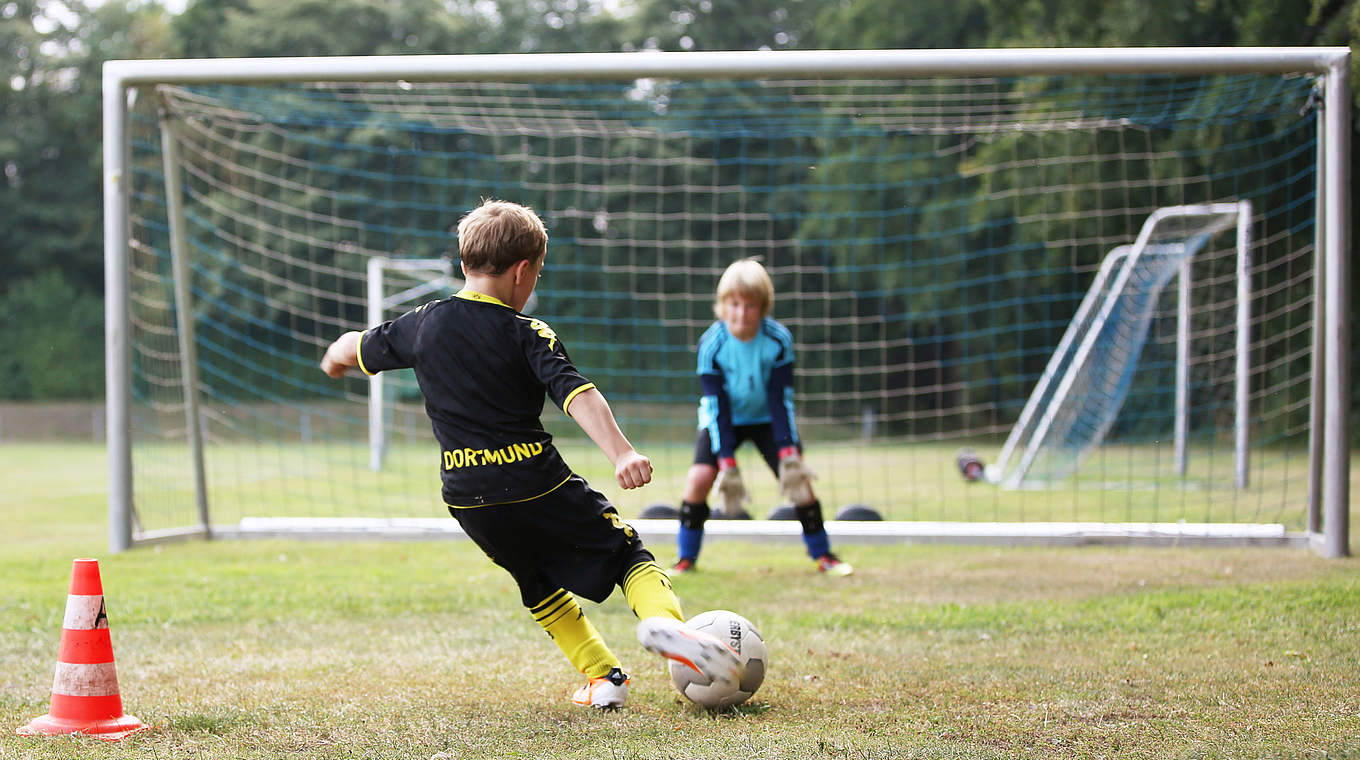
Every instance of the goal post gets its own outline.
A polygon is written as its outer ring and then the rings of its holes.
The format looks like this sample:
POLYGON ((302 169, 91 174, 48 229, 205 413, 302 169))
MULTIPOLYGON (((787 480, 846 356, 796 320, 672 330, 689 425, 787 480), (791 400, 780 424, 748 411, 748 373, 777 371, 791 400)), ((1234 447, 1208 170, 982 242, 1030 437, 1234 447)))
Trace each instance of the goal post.
MULTIPOLYGON (((377 325, 429 300, 450 295, 462 287, 462 280, 453 276, 451 260, 447 258, 429 259, 395 259, 382 256, 368 258, 366 269, 367 293, 365 325, 377 325), (389 285, 399 288, 389 293, 389 285)), ((374 471, 382 470, 393 428, 390 378, 401 377, 392 373, 379 373, 369 377, 368 406, 369 468, 374 471)), ((532 313, 537 303, 537 295, 532 293, 524 308, 524 313, 532 313)), ((415 390, 414 378, 406 382, 398 382, 399 386, 408 391, 415 390)))
MULTIPOLYGON (((561 54, 110 61, 104 67, 106 349, 110 550, 168 537, 252 535, 273 519, 351 521, 341 532, 370 534, 439 514, 432 448, 421 430, 400 438, 384 380, 325 380, 314 366, 326 341, 437 293, 429 263, 453 246, 449 228, 483 195, 528 202, 547 219, 552 241, 539 304, 585 374, 601 385, 633 440, 658 462, 658 480, 644 496, 612 493, 581 434, 549 409, 544 420, 571 462, 632 516, 648 501, 675 501, 694 437, 693 343, 709 322, 716 278, 733 258, 759 256, 776 279, 775 317, 791 327, 797 344, 799 422, 829 510, 870 502, 910 540, 964 522, 994 541, 1072 536, 1072 524, 1104 537, 1151 524, 1145 535, 1189 539, 1183 525, 1206 525, 1200 536, 1259 536, 1262 523, 1293 531, 1326 557, 1349 552, 1350 91, 1347 48, 1154 48, 561 54), (1041 491, 970 486, 951 469, 960 445, 995 461, 1008 432, 1045 414, 1025 407, 1108 252, 1128 243, 1156 209, 1244 202, 1252 210, 1177 266, 1177 287, 1148 300, 1149 332, 1119 408, 1082 466, 1041 491)), ((773 483, 758 482, 755 495, 776 507, 773 483)))
MULTIPOLYGON (((368 259, 366 268, 367 290, 366 325, 377 325, 394 316, 391 312, 402 307, 411 308, 439 295, 445 295, 456 290, 461 284, 451 276, 450 261, 443 259, 390 259, 381 255, 368 259), (394 293, 387 293, 388 272, 400 273, 417 278, 416 282, 411 283, 394 293)), ((368 423, 369 427, 369 468, 374 471, 381 471, 389 442, 388 423, 387 376, 382 372, 369 377, 368 423)))
POLYGON ((1235 233, 1237 300, 1233 415, 1235 482, 1238 488, 1246 488, 1248 467, 1250 283, 1250 201, 1159 208, 1148 217, 1134 243, 1115 248, 1104 258, 1094 280, 1003 446, 996 464, 988 468, 988 479, 1014 489, 1035 475, 1036 462, 1047 462, 1045 478, 1061 478, 1073 470, 1103 439, 1124 401, 1128 381, 1138 363, 1158 293, 1173 278, 1177 278, 1174 452, 1176 474, 1185 475, 1188 469, 1192 259, 1214 235, 1231 228, 1235 233))

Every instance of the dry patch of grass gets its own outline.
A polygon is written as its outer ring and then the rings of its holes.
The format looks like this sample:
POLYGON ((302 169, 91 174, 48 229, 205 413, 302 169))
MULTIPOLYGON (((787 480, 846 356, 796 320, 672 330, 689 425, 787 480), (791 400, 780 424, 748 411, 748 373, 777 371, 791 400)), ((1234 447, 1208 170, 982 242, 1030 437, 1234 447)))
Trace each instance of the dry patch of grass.
MULTIPOLYGON (((848 580, 820 578, 794 546, 714 542, 702 572, 676 580, 688 610, 731 607, 756 620, 769 640, 772 662, 767 682, 750 705, 714 716, 683 702, 670 686, 661 663, 635 645, 632 615, 618 598, 587 611, 635 676, 629 708, 612 716, 581 711, 566 700, 579 678, 521 609, 512 585, 468 544, 302 544, 241 542, 186 545, 120 555, 103 563, 126 707, 156 729, 114 746, 80 739, 0 737, 0 758, 98 757, 543 758, 1269 757, 1338 756, 1360 752, 1360 584, 1352 564, 1275 550, 971 549, 952 547, 846 547, 860 570, 848 580)), ((35 590, 7 583, 0 613, 0 720, 16 726, 45 711, 64 588, 35 590)))

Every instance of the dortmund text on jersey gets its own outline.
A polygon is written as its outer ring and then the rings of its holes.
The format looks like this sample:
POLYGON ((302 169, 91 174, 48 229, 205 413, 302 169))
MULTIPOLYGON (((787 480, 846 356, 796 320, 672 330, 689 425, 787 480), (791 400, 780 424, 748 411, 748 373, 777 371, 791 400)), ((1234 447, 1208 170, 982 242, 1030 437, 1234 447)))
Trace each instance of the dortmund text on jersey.
POLYGON ((451 507, 462 508, 525 501, 556 489, 572 474, 540 422, 545 394, 566 411, 576 395, 594 386, 574 368, 559 338, 545 322, 520 314, 494 298, 467 289, 452 297, 431 302, 363 333, 358 354, 362 371, 370 375, 385 370, 413 368, 441 451, 442 497, 451 507))

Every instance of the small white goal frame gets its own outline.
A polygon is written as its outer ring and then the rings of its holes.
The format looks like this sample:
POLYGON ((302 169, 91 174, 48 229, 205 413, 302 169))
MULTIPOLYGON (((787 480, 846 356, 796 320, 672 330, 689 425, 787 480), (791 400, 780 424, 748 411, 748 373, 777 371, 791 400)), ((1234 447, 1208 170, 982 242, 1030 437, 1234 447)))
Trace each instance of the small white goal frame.
MULTIPOLYGON (((1158 224, 1171 218, 1222 217, 1226 220, 1213 225, 1209 234, 1217 234, 1232 226, 1235 230, 1236 270, 1236 293, 1234 395, 1234 483, 1238 489, 1247 488, 1249 461, 1249 379, 1251 268, 1250 254, 1252 205, 1248 200, 1234 203, 1205 204, 1159 208, 1148 217, 1134 243, 1115 248, 1105 257, 1088 291, 1003 446, 996 463, 988 468, 988 479, 1012 489, 1020 486, 1039 452, 1035 441, 1042 442, 1052 423, 1057 406, 1067 399, 1073 378, 1092 358, 1092 345, 1121 294, 1139 257, 1160 247, 1150 242, 1158 224), (1038 408, 1052 383, 1059 384, 1045 409, 1038 408), (1105 284, 1114 277, 1108 296, 1100 300, 1105 284), (1019 453, 1019 463, 1011 470, 1010 458, 1019 453), (1089 317, 1091 327, 1083 332, 1089 317), (1071 353, 1070 363, 1062 360, 1071 353)), ((1191 253, 1178 269, 1174 436, 1176 471, 1182 477, 1187 471, 1188 449, 1190 322, 1191 253)))
MULTIPOLYGON (((396 259, 384 257, 372 257, 367 261, 366 276, 367 289, 366 304, 367 325, 377 325, 386 320, 388 309, 445 289, 459 287, 461 282, 452 277, 450 259, 396 259), (386 271, 432 274, 425 282, 392 294, 386 294, 386 271)), ((381 471, 386 454, 388 442, 386 419, 386 382, 381 372, 369 377, 368 423, 369 427, 369 466, 372 471, 381 471)))

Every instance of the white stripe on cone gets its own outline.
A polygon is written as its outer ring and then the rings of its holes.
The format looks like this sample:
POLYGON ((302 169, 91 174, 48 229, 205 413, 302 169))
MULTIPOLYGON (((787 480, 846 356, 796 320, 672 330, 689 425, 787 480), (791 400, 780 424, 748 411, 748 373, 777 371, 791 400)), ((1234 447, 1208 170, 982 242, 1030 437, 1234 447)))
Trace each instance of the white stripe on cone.
POLYGON ((70 696, 110 696, 118 694, 117 677, 114 662, 91 664, 77 664, 58 662, 55 669, 52 693, 70 696))
POLYGON ((108 628, 108 621, 104 609, 104 597, 100 595, 68 595, 63 622, 63 628, 69 630, 91 630, 101 628, 108 628))

